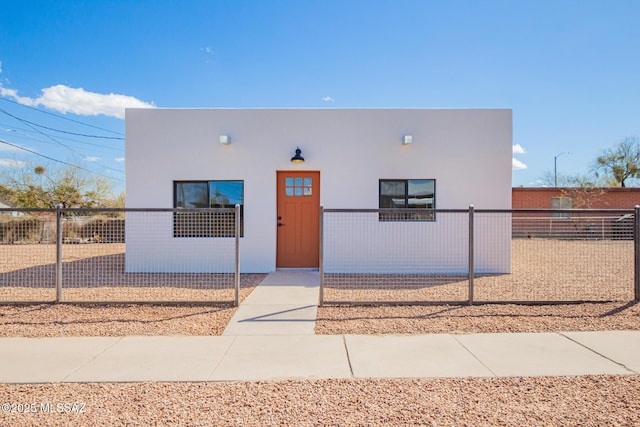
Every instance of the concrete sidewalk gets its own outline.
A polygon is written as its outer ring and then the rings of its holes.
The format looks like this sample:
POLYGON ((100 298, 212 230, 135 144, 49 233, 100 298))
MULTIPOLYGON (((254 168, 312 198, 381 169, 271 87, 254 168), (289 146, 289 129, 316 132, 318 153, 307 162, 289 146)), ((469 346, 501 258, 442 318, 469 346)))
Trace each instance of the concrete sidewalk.
POLYGON ((640 331, 611 331, 526 334, 410 335, 344 335, 322 336, 318 335, 228 336, 195 337, 185 336, 165 336, 58 338, 0 338, 0 383, 100 382, 175 381, 209 381, 341 378, 412 378, 542 376, 605 374, 627 375, 640 373, 640 331))
POLYGON ((497 334, 367 335, 314 335, 319 288, 319 274, 312 271, 279 271, 269 275, 239 307, 222 336, 163 336, 32 338, 0 338, 0 383, 182 381, 245 381, 291 379, 353 378, 501 377, 606 374, 628 375, 640 373, 640 331, 497 334))

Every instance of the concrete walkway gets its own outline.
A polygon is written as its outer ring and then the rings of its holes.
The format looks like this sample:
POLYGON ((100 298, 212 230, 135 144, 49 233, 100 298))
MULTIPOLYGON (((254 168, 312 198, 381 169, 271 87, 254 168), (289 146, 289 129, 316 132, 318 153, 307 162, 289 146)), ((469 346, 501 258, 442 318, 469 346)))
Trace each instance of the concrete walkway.
POLYGON ((412 378, 542 376, 605 374, 627 375, 640 373, 640 331, 616 331, 530 334, 477 334, 459 335, 443 334, 403 336, 397 335, 374 336, 352 335, 317 336, 313 335, 233 336, 192 337, 188 336, 165 336, 57 338, 0 338, 0 383, 183 381, 204 381, 342 378, 412 378))
POLYGON ((640 373, 640 331, 495 334, 365 335, 314 335, 318 295, 318 273, 309 271, 279 271, 269 275, 241 305, 222 336, 162 336, 35 338, 0 338, 0 383, 180 381, 244 381, 290 379, 350 378, 498 377, 605 374, 628 375, 640 373))
POLYGON ((284 335, 314 335, 315 323, 319 298, 319 275, 318 271, 296 270, 284 270, 270 273, 241 304, 222 335, 227 336, 284 335))

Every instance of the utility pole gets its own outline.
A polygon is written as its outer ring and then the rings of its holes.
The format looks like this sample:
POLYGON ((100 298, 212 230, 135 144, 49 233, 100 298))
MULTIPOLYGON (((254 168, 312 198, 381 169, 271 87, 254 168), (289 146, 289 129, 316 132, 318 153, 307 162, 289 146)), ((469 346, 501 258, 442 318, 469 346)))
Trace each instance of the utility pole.
POLYGON ((554 187, 557 187, 557 158, 564 154, 573 154, 570 152, 562 152, 554 156, 554 187))

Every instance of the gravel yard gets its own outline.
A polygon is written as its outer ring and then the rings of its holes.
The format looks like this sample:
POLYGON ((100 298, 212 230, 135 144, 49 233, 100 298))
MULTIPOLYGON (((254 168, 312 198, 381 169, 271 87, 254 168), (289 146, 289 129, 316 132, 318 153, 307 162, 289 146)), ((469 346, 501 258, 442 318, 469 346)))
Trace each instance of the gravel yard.
MULTIPOLYGON (((429 425, 433 426, 522 425, 532 426, 565 425, 597 426, 606 425, 632 426, 640 424, 640 375, 627 376, 608 376, 391 380, 329 380, 203 383, 0 384, 0 403, 9 403, 9 412, 0 412, 0 425, 41 426, 87 425, 209 425, 216 426, 335 425, 392 426, 429 425), (21 413, 27 408, 37 408, 38 413, 21 413)), ((640 329, 640 304, 629 302, 628 289, 616 287, 614 291, 628 299, 619 302, 569 305, 527 306, 520 305, 438 306, 328 306, 319 308, 316 329, 317 334, 528 332, 640 329)), ((0 337, 12 337, 163 335, 219 335, 235 312, 235 308, 198 306, 40 304, 23 306, 0 305, 0 337)), ((604 258, 588 267, 565 269, 566 281, 550 282, 548 272, 568 261, 544 255, 537 259, 524 253, 526 263, 543 262, 548 287, 571 285, 570 289, 581 289, 575 278, 592 277, 592 295, 599 295, 611 276, 627 286, 625 241, 621 246, 602 248, 604 258), (613 265, 613 273, 600 271, 616 258, 622 263, 613 265)), ((32 265, 19 269, 28 277, 39 278, 43 268, 50 269, 50 258, 30 257, 32 265)), ((533 276, 537 268, 528 267, 518 277, 528 279, 510 284, 516 296, 526 291, 523 286, 542 283, 533 276)), ((265 275, 242 275, 242 298, 246 297, 265 275)), ((34 286, 11 291, 16 295, 29 298, 37 292, 51 292, 50 288, 34 286)), ((156 286, 157 292, 187 292, 191 290, 164 286, 156 286)), ((589 258, 565 245, 566 252, 574 252, 581 263, 589 265, 589 258)), ((499 283, 495 289, 508 290, 505 283, 499 283)), ((428 293, 445 287, 424 288, 428 293)), ((351 293, 355 289, 337 290, 351 293)), ((95 286, 80 289, 102 289, 95 286)))
POLYGON ((318 307, 315 334, 398 334, 532 332, 590 331, 619 330, 640 330, 640 303, 628 302, 562 305, 536 305, 420 306, 334 306, 318 307))
MULTIPOLYGON (((234 275, 229 273, 173 273, 125 272, 125 245, 121 243, 65 244, 62 248, 62 300, 88 302, 119 301, 123 302, 138 301, 233 301, 235 295, 234 286, 234 275)), ((54 301, 56 296, 55 244, 17 244, 15 245, 0 245, 0 301, 30 302, 41 302, 54 301)), ((241 297, 246 297, 250 291, 248 286, 241 281, 241 297)))
MULTIPOLYGON (((501 332, 542 332, 620 330, 640 330, 640 303, 599 303, 593 304, 538 306, 506 305, 456 306, 383 306, 379 307, 355 306, 331 306, 318 308, 318 312, 315 330, 317 334, 395 334, 501 332)), ((231 307, 188 306, 120 305, 113 306, 89 305, 45 304, 47 305, 0 306, 0 337, 118 336, 139 335, 220 335, 236 309, 231 307)))
MULTIPOLYGON (((39 304, 37 305, 0 305, 0 337, 113 336, 144 335, 220 335, 237 309, 227 306, 190 306, 176 305, 172 306, 154 305, 88 305, 58 304, 39 304)), ((245 299, 266 275, 262 274, 241 274, 241 300, 245 299)))
MULTIPOLYGON (((483 274, 477 270, 474 282, 474 300, 479 301, 628 301, 633 299, 633 241, 602 240, 519 239, 513 239, 511 249, 511 274, 483 274)), ((386 301, 440 301, 455 302, 468 300, 469 285, 466 274, 326 274, 324 295, 326 301, 351 302, 386 301)), ((476 249, 476 257, 485 256, 491 258, 491 248, 476 249)))
POLYGON ((60 404, 61 412, 30 413, 0 412, 0 424, 25 426, 102 425, 146 426, 150 425, 255 426, 310 426, 323 425, 346 426, 405 426, 418 425, 441 426, 570 426, 634 426, 640 424, 640 376, 582 376, 584 377, 475 379, 375 380, 333 380, 231 383, 160 383, 0 385, 1 402, 31 404, 40 409, 43 403, 60 404))

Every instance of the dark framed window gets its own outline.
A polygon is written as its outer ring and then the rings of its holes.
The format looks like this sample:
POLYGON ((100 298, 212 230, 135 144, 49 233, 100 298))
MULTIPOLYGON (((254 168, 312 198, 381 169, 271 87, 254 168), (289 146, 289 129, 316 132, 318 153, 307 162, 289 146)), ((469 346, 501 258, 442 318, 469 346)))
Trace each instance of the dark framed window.
MULTIPOLYGON (((174 181, 174 208, 195 209, 224 208, 234 208, 236 204, 240 204, 240 236, 244 236, 244 181, 239 180, 235 181, 174 181)), ((190 212, 175 212, 174 217, 174 237, 235 237, 235 215, 232 211, 227 213, 211 212, 190 212)))
MULTIPOLYGON (((436 209, 435 199, 436 191, 436 184, 434 179, 381 179, 379 182, 379 209, 436 209)), ((390 212, 381 212, 379 216, 379 221, 435 221, 435 212, 415 211, 417 212, 390 212)))

